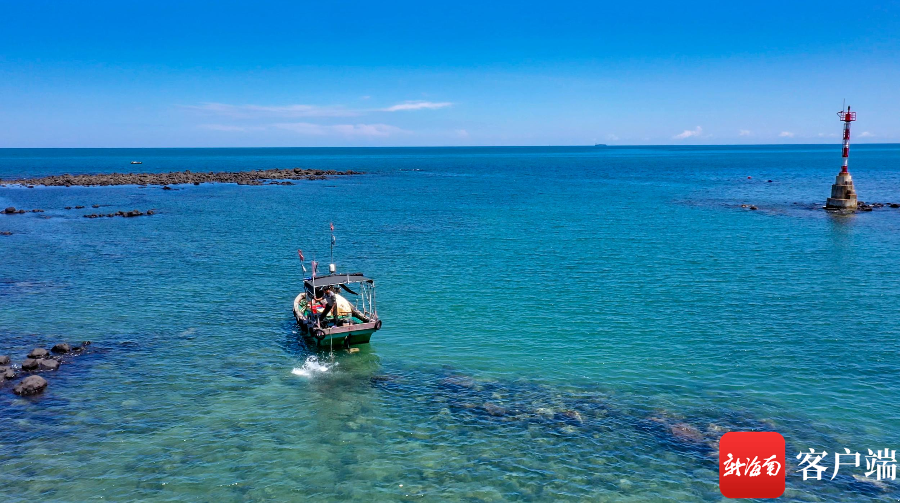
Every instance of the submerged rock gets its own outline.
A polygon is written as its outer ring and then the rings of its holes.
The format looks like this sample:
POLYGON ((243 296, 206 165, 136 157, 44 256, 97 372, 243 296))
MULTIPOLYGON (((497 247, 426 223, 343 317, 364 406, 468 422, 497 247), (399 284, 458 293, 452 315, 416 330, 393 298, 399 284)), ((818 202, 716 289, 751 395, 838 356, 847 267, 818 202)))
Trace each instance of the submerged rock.
POLYGON ((38 365, 38 369, 42 371, 53 371, 58 370, 60 364, 58 360, 52 359, 39 359, 37 361, 38 365))
POLYGON ((489 414, 493 416, 501 416, 506 414, 507 410, 506 408, 496 404, 488 402, 483 404, 484 410, 489 414))
POLYGON ((43 348, 34 348, 27 356, 31 359, 38 359, 43 358, 49 356, 49 352, 43 348))
POLYGON ((704 435, 695 427, 689 424, 681 422, 670 426, 669 428, 673 437, 679 441, 693 443, 703 443, 705 439, 704 435))
POLYGON ((472 378, 464 376, 451 376, 445 378, 440 381, 440 385, 444 387, 451 388, 475 389, 476 383, 472 378))
POLYGON ((9 236, 11 236, 13 233, 10 231, 0 231, 0 235, 9 236))
POLYGON ((572 423, 583 424, 584 420, 579 412, 574 410, 564 410, 559 413, 560 418, 564 421, 572 423))
POLYGON ((6 207, 3 213, 9 214, 13 214, 17 213, 17 211, 15 207, 6 207))
POLYGON ((58 343, 51 348, 52 353, 59 353, 61 354, 70 352, 72 348, 71 347, 68 343, 58 343))
POLYGON ((48 384, 44 378, 36 375, 31 375, 22 380, 13 390, 15 394, 22 396, 34 395, 43 392, 46 388, 48 384))

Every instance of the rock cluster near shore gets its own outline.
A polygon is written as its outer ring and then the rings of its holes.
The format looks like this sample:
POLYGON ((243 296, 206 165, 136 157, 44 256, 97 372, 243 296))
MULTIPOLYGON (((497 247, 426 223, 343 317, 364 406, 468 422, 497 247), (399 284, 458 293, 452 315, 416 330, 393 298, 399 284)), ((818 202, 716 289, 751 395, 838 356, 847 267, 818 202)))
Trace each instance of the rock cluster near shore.
POLYGON ((192 172, 188 170, 180 172, 156 173, 122 173, 83 175, 73 175, 67 174, 19 180, 0 180, 0 184, 12 184, 32 187, 36 185, 49 186, 104 186, 127 185, 160 185, 164 186, 182 184, 219 183, 235 183, 241 185, 261 185, 268 180, 316 180, 325 179, 330 176, 341 176, 363 174, 356 171, 317 170, 311 169, 294 168, 290 169, 276 169, 233 172, 192 172))
MULTIPOLYGON (((23 214, 29 211, 22 209, 18 209, 14 207, 7 207, 0 213, 9 215, 16 214, 23 214)), ((36 213, 42 213, 45 211, 42 209, 33 209, 29 212, 36 213)))
POLYGON ((101 214, 86 214, 82 217, 89 218, 95 218, 108 217, 110 218, 119 216, 124 217, 150 216, 155 214, 155 210, 151 209, 145 213, 138 210, 134 210, 125 212, 123 211, 119 211, 115 213, 101 214))
POLYGON ((36 373, 57 371, 61 364, 70 360, 63 360, 64 356, 76 355, 84 353, 92 343, 86 340, 81 346, 73 347, 67 343, 58 343, 49 351, 44 348, 35 348, 29 352, 26 359, 18 366, 14 365, 9 355, 0 355, 0 387, 6 382, 11 381, 24 374, 24 378, 12 389, 14 393, 21 396, 35 395, 44 391, 48 385, 47 380, 36 373))

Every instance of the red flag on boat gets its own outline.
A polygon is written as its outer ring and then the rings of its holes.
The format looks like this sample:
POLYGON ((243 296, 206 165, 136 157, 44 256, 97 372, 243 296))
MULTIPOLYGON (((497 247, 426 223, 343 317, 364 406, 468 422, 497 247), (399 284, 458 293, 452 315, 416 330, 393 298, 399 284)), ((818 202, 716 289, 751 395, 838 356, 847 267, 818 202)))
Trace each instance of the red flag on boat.
POLYGON ((302 261, 306 260, 305 259, 302 253, 302 250, 298 249, 297 252, 300 260, 302 261))
POLYGON ((334 226, 332 221, 330 224, 330 228, 333 233, 334 230, 334 226))
POLYGON ((312 273, 313 277, 315 277, 317 270, 318 261, 312 261, 311 263, 312 273))

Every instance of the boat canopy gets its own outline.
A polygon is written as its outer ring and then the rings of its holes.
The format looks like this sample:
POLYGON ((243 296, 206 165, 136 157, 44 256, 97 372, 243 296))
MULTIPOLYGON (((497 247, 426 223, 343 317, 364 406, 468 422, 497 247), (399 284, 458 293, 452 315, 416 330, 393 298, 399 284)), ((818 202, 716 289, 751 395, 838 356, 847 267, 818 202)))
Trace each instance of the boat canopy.
MULTIPOLYGON (((363 276, 362 273, 344 273, 342 274, 332 274, 324 276, 316 276, 314 282, 316 288, 351 283, 365 283, 372 284, 374 283, 373 279, 363 276)), ((305 283, 308 288, 311 289, 313 285, 313 278, 306 278, 305 283)))

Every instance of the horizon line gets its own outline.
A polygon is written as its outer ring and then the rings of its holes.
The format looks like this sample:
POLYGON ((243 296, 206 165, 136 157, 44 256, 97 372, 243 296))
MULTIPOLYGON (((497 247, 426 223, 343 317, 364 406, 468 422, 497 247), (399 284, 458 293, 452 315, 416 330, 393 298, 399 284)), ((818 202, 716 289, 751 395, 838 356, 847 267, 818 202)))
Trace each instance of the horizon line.
MULTIPOLYGON (((740 143, 738 144, 580 144, 558 145, 427 145, 415 146, 411 145, 345 146, 244 146, 170 147, 0 147, 0 150, 37 150, 41 149, 50 150, 106 149, 110 150, 121 149, 137 150, 142 149, 282 149, 290 148, 299 149, 332 149, 336 148, 347 149, 426 148, 609 148, 660 147, 736 147, 759 146, 836 146, 840 147, 841 143, 740 143)), ((867 142, 853 144, 854 146, 873 145, 900 145, 900 142, 867 142)))

